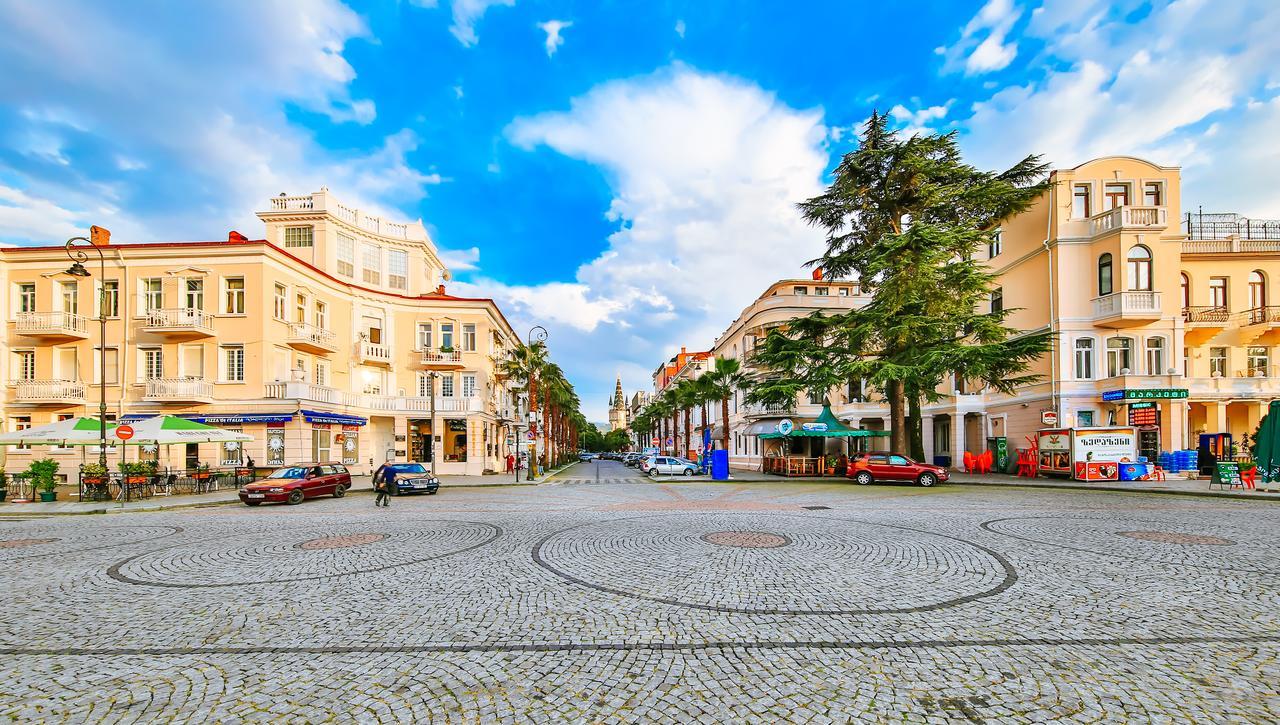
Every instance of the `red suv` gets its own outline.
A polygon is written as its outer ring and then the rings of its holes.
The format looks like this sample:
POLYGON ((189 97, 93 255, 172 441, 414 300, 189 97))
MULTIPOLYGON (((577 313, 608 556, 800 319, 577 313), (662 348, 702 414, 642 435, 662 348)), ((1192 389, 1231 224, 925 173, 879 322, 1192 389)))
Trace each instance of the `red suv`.
POLYGON ((882 481, 910 481, 926 487, 949 480, 949 471, 943 467, 917 462, 904 455, 895 453, 874 452, 857 454, 849 463, 847 477, 854 479, 860 486, 882 481))
POLYGON ((352 484, 349 472, 343 465, 334 463, 302 463, 279 468, 260 481, 245 485, 239 492, 239 499, 248 506, 256 506, 264 502, 284 502, 290 504, 299 504, 306 498, 330 495, 336 498, 343 497, 352 484))

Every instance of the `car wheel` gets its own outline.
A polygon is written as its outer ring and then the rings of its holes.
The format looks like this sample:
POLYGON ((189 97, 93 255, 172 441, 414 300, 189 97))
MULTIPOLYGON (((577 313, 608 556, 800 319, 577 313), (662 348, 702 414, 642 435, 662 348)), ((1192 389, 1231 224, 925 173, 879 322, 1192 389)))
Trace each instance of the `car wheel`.
POLYGON ((346 487, 340 484, 336 485, 332 494, 334 498, 341 498, 345 496, 346 492, 346 487))
POLYGON ((868 471, 859 471, 854 478, 855 482, 860 485, 870 485, 873 481, 873 477, 868 471))
POLYGON ((262 502, 258 501, 247 501, 244 503, 248 506, 254 507, 258 506, 262 502))
POLYGON ((304 499, 304 495, 303 491, 299 489, 291 491, 287 499, 287 503, 291 505, 296 505, 301 503, 304 499))
POLYGON ((659 474, 656 468, 652 468, 648 471, 648 475, 652 478, 657 478, 659 474))
POLYGON ((686 477, 691 477, 695 474, 694 473, 693 469, 689 468, 685 468, 682 474, 686 477))
POLYGON ((937 482, 937 478, 935 474, 927 472, 920 474, 918 481, 919 485, 923 487, 931 487, 937 482))

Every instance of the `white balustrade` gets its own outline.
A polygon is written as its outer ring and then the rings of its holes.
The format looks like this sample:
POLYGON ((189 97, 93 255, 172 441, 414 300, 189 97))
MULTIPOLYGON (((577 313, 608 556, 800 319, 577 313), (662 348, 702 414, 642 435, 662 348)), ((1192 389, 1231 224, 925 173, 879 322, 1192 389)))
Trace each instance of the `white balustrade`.
POLYGON ((212 399, 214 386, 210 381, 200 378, 163 378, 146 380, 145 384, 144 399, 158 401, 192 401, 212 399))
POLYGON ((75 402, 84 400, 86 392, 85 382, 75 381, 49 380, 20 380, 15 382, 15 401, 20 402, 55 401, 75 402))
POLYGON ((362 361, 390 364, 392 360, 392 354, 390 346, 385 344, 370 342, 366 340, 360 342, 359 353, 362 361))
POLYGON ((170 308, 168 309, 153 309, 146 312, 146 327, 185 330, 197 330, 212 331, 213 316, 198 308, 170 308))
POLYGON ((1120 228, 1162 228, 1167 226, 1167 211, 1166 207, 1144 206, 1119 206, 1092 216, 1089 220, 1091 236, 1095 236, 1120 228))
POLYGON ((15 324, 15 331, 19 334, 43 334, 56 333, 63 334, 67 333, 84 334, 86 330, 86 319, 78 314, 60 311, 50 312, 19 312, 16 317, 15 324))
MULTIPOLYGON (((293 399, 332 404, 348 409, 405 413, 431 413, 431 398, 414 396, 397 396, 341 391, 330 387, 292 381, 282 381, 265 384, 264 397, 268 399, 293 399)), ((436 396, 436 413, 476 413, 484 411, 484 401, 477 397, 436 396)))
POLYGON ((433 350, 423 350, 421 360, 423 365, 460 363, 462 359, 461 350, 449 350, 451 351, 433 350))
POLYGON ((1144 291, 1124 291, 1098 297, 1092 300, 1093 305, 1094 319, 1120 315, 1159 315, 1162 310, 1160 292, 1144 291))
POLYGON ((337 335, 329 330, 322 329, 306 323, 289 323, 289 333, 288 342, 305 344, 330 349, 337 349, 337 335))
POLYGON ((311 195, 304 196, 280 196, 271 198, 271 204, 272 210, 277 211, 314 210, 314 201, 311 195))

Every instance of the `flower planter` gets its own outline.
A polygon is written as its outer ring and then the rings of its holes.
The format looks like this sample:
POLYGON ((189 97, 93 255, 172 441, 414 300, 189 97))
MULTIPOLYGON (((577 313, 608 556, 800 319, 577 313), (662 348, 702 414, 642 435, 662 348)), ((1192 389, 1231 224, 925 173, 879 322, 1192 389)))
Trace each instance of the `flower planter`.
POLYGON ((125 478, 125 483, 129 485, 138 485, 145 484, 148 480, 149 476, 129 476, 125 478))
POLYGON ((39 491, 39 500, 42 502, 55 502, 57 497, 57 491, 39 491))

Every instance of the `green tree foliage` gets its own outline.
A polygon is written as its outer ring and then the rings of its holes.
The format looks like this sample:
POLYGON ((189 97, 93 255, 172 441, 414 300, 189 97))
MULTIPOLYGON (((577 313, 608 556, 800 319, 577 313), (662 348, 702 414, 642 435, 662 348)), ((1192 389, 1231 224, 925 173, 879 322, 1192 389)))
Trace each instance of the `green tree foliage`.
POLYGON ((888 129, 885 117, 875 113, 863 128, 858 149, 842 158, 829 189, 799 205, 806 219, 826 232, 827 252, 817 263, 830 277, 855 276, 872 299, 865 307, 838 315, 811 314, 767 335, 751 360, 758 373, 747 399, 756 402, 790 403, 800 391, 819 398, 859 377, 883 392, 890 409, 893 448, 921 456, 919 405, 937 398, 936 388, 953 374, 1007 393, 1038 378, 1026 373, 1031 361, 1049 351, 1053 336, 1047 331, 1024 333, 1005 326, 1012 309, 989 311, 994 278, 977 256, 991 242, 998 221, 1027 209, 1047 188, 1045 165, 1031 155, 1003 173, 982 171, 962 162, 954 133, 903 136, 888 129), (907 408, 914 413, 908 426, 907 408))

